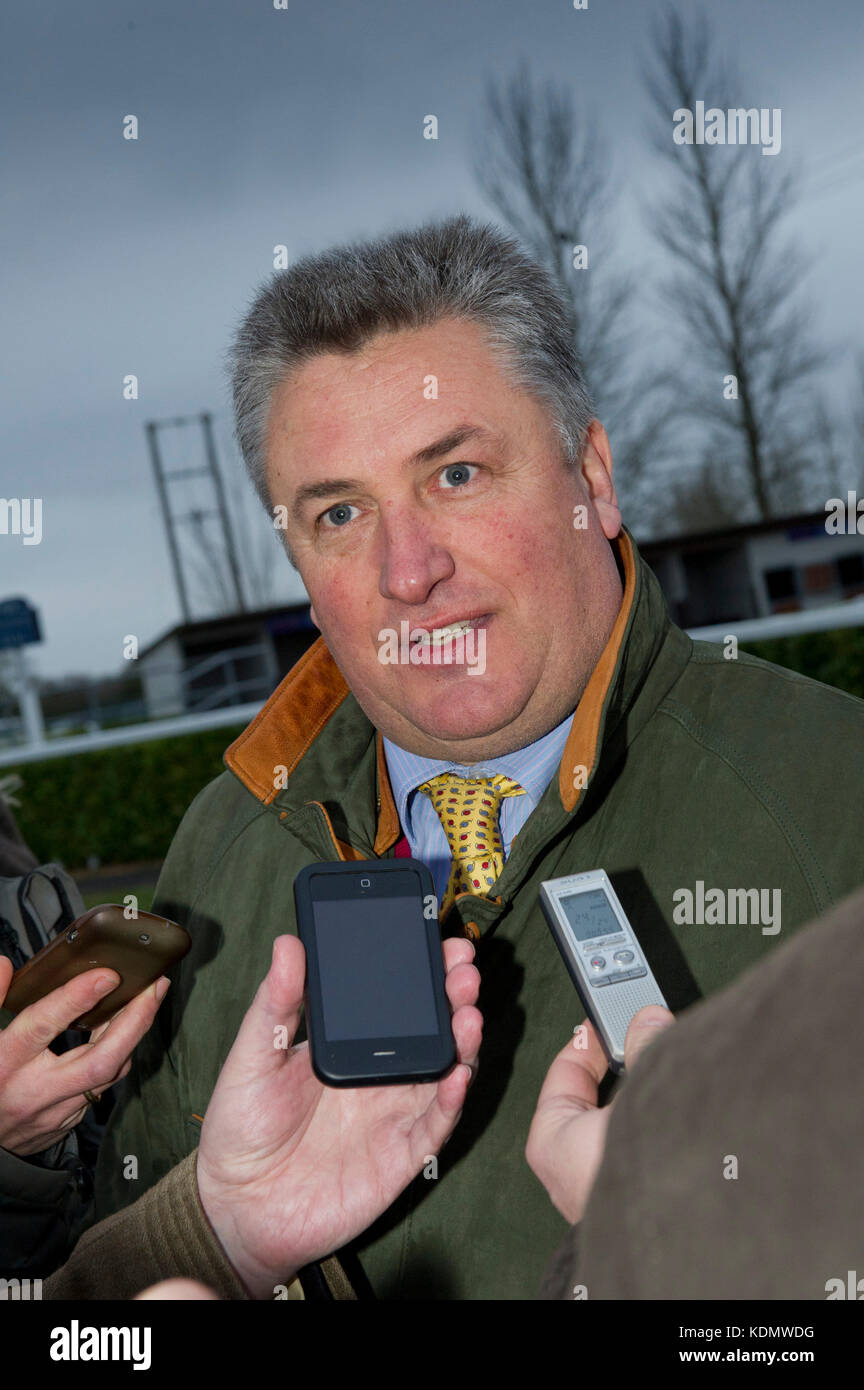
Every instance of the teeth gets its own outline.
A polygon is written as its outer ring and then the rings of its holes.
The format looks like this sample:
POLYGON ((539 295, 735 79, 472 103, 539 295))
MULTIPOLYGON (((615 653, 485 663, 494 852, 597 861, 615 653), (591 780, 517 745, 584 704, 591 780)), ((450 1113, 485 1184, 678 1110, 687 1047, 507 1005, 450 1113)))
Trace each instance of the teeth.
POLYGON ((457 635, 468 632, 471 628, 471 620, 457 621, 443 628, 437 628, 419 638, 417 642, 430 641, 436 645, 440 645, 457 635))

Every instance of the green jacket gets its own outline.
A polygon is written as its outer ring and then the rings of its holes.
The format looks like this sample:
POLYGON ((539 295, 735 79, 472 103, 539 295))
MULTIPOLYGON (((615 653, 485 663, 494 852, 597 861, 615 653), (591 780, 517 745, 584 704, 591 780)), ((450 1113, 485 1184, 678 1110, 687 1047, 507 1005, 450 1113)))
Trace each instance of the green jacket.
MULTIPOLYGON (((457 1130, 439 1157, 437 1178, 419 1176, 392 1208, 343 1255, 343 1267, 381 1298, 514 1299, 535 1297, 548 1259, 568 1230, 523 1157, 528 1130, 546 1068, 584 1014, 538 904, 542 880, 598 867, 607 870, 674 1011, 718 989, 864 880, 859 844, 864 761, 864 702, 743 654, 727 660, 722 647, 694 642, 671 622, 657 581, 625 532, 615 545, 626 586, 618 620, 576 711, 559 773, 518 835, 491 898, 460 894, 441 928, 448 935, 474 922, 485 1028, 479 1071, 457 1130), (779 889, 783 908, 779 935, 756 924, 677 924, 676 892, 714 889, 779 889)), ((208 1100, 253 993, 268 969, 274 936, 295 930, 292 884, 300 867, 320 859, 389 857, 401 835, 379 736, 353 698, 324 643, 318 639, 226 754, 227 770, 198 794, 177 832, 158 885, 154 909, 186 924, 194 940, 152 1029, 142 1043, 104 1142, 97 1172, 97 1218, 128 1205, 195 1148, 208 1100)), ((579 643, 577 626, 560 640, 579 643)))

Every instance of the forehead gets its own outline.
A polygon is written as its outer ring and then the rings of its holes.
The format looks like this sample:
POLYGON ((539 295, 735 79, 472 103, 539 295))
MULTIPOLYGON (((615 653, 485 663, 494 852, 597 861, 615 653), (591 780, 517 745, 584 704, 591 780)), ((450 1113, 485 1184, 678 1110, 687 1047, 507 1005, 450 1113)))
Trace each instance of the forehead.
POLYGON ((359 463, 412 454, 454 425, 468 422, 500 435, 519 427, 526 411, 536 410, 534 403, 506 377, 505 370, 491 351, 483 328, 467 320, 447 320, 423 328, 381 333, 355 352, 317 354, 274 391, 268 420, 267 443, 270 467, 295 475, 339 460, 356 468, 359 463))

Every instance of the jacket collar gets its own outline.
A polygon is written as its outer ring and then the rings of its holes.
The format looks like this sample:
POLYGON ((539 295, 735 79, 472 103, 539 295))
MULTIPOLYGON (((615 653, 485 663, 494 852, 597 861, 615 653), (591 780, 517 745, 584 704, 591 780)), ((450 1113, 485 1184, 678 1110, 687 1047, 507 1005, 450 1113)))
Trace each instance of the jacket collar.
MULTIPOLYGON (((348 858, 383 855, 400 837, 399 821, 388 778, 382 739, 360 708, 322 638, 318 638, 282 681, 252 722, 226 750, 225 764, 263 805, 271 807, 284 819, 309 802, 322 806, 339 853, 348 858), (329 739, 318 739, 326 726, 329 739)), ((689 639, 671 624, 659 584, 639 554, 627 530, 614 541, 625 583, 622 603, 610 636, 576 710, 559 769, 558 788, 561 810, 572 814, 585 788, 593 781, 604 750, 614 738, 628 743, 653 711, 657 700, 635 700, 671 631, 680 640, 677 666, 683 667, 690 647, 689 639)))

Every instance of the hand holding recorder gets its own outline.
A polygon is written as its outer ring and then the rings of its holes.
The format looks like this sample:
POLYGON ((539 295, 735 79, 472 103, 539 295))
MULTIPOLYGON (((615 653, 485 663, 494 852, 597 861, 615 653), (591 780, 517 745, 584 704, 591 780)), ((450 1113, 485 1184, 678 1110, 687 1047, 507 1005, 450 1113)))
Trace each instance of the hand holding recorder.
POLYGON ((609 1068, 619 1074, 628 1070, 659 1030, 675 1022, 643 949, 605 870, 599 869, 549 880, 540 885, 540 902, 547 922, 590 1021, 581 1025, 550 1066, 539 1097, 526 1146, 527 1161, 559 1211, 571 1224, 580 1221, 604 1154, 607 1128, 614 1103, 598 1107, 599 1086, 609 1068))
MULTIPOLYGON (((526 1145, 526 1160, 558 1210, 571 1225, 581 1220, 605 1151, 606 1135, 615 1100, 601 1108, 598 1104, 599 1086, 609 1068, 607 1053, 590 1021, 580 1025, 582 1047, 576 1046, 572 1037, 552 1062, 541 1090, 526 1145)), ((623 1052, 628 1072, 640 1054, 665 1028, 674 1023, 674 1014, 654 1003, 639 1010, 628 1025, 623 1052)))

